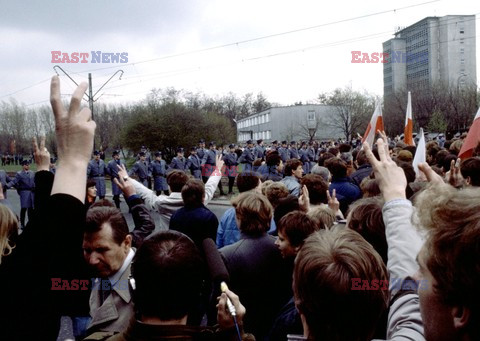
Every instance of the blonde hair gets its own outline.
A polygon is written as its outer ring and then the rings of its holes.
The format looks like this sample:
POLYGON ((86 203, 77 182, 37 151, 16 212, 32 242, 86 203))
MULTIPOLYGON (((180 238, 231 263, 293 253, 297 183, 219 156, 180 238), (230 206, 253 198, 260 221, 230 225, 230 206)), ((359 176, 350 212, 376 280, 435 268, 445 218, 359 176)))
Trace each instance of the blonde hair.
POLYGON ((334 211, 324 204, 319 206, 315 207, 307 212, 307 215, 314 220, 317 225, 318 229, 326 229, 331 228, 334 224, 336 220, 336 216, 334 211))
POLYGON ((15 245, 11 239, 12 235, 17 234, 18 225, 18 221, 15 215, 9 208, 2 204, 0 204, 0 258, 0 265, 2 261, 2 257, 10 255, 15 247, 15 245))
POLYGON ((240 231, 248 235, 261 235, 269 230, 273 212, 272 206, 271 205, 265 196, 254 192, 246 192, 241 194, 232 201, 232 203, 235 208, 236 216, 239 222, 239 227, 240 231))

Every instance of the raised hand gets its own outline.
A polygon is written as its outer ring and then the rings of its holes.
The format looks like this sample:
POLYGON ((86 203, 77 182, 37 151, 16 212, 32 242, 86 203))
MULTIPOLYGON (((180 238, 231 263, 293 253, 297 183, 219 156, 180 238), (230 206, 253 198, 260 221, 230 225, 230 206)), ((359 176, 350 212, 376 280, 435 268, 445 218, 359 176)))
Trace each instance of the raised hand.
POLYGON ((38 146, 37 140, 35 136, 32 140, 32 141, 34 152, 34 156, 35 162, 37 166, 37 171, 49 171, 50 163, 50 154, 45 146, 45 137, 43 136, 41 137, 40 138, 40 146, 38 146))
POLYGON ((79 85, 74 92, 68 109, 65 109, 60 97, 60 82, 58 76, 53 76, 51 83, 51 95, 50 99, 55 119, 58 148, 58 156, 61 164, 67 162, 81 163, 86 165, 90 159, 93 147, 93 141, 96 124, 91 119, 91 113, 89 109, 80 107, 83 95, 87 89, 88 85, 84 82, 79 85))
POLYGON ((124 195, 125 199, 137 193, 136 192, 135 187, 131 181, 128 181, 128 175, 125 167, 122 163, 122 165, 117 165, 118 169, 119 169, 118 174, 119 178, 115 178, 114 181, 117 185, 122 191, 124 195))
POLYGON ((388 152, 385 148, 385 144, 383 139, 378 139, 377 144, 380 161, 376 159, 367 143, 363 143, 363 147, 375 174, 375 177, 378 181, 379 187, 386 202, 387 201, 400 198, 406 199, 406 195, 405 190, 407 185, 407 181, 403 169, 397 166, 395 162, 391 158, 388 152))
POLYGON ((328 199, 328 207, 335 213, 337 213, 340 207, 340 204, 337 198, 336 197, 336 190, 334 189, 333 188, 332 195, 330 195, 329 190, 326 190, 327 197, 328 199))
POLYGON ((302 194, 300 195, 298 200, 299 204, 303 211, 308 212, 310 208, 310 204, 309 193, 307 186, 304 185, 302 188, 302 194))

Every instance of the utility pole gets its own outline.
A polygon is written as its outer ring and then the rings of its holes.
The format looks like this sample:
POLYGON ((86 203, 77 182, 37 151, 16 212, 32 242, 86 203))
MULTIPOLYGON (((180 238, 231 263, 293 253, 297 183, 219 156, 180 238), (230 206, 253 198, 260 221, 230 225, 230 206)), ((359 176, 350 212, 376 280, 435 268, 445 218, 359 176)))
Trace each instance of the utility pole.
MULTIPOLYGON (((94 108, 93 103, 97 100, 94 100, 94 98, 98 93, 117 73, 121 72, 119 79, 120 81, 124 71, 122 70, 117 70, 92 96, 93 88, 92 81, 92 77, 91 73, 88 74, 89 86, 89 94, 87 95, 89 104, 89 107, 91 111, 91 115, 93 121, 94 119, 94 108)), ((55 65, 53 68, 57 75, 59 75, 57 68, 61 70, 76 86, 78 86, 77 82, 75 82, 69 74, 59 66, 55 65)), ((95 150, 95 139, 94 137, 93 146, 93 150, 95 150)))

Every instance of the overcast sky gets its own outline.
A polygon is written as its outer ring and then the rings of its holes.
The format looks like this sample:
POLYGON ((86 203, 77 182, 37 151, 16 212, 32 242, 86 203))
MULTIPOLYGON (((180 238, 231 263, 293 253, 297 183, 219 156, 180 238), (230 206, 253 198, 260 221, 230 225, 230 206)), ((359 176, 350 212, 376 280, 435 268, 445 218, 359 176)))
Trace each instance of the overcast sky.
MULTIPOLYGON (((312 102, 322 92, 327 92, 339 87, 351 86, 356 90, 365 90, 381 96, 383 92, 383 67, 381 63, 369 64, 351 64, 351 51, 382 52, 382 43, 392 37, 396 27, 408 26, 428 16, 461 15, 477 14, 476 26, 479 31, 480 3, 471 0, 439 1, 418 0, 398 1, 243 0, 218 0, 78 1, 63 0, 35 1, 0 0, 0 102, 11 98, 32 106, 48 102, 49 80, 54 73, 53 66, 60 65, 78 82, 87 80, 89 71, 93 76, 94 93, 117 69, 125 71, 121 81, 115 78, 96 96, 102 95, 100 102, 121 103, 136 101, 145 98, 152 88, 173 87, 193 92, 202 92, 212 96, 220 96, 232 92, 240 96, 250 92, 257 93, 261 91, 271 101, 286 106, 299 101, 312 102), (52 63, 52 51, 89 53, 88 63, 52 63), (106 53, 128 53, 128 63, 91 63, 91 50, 106 53)), ((71 94, 75 86, 62 74, 62 94, 71 94)), ((480 54, 477 53, 477 74, 480 67, 480 54)))

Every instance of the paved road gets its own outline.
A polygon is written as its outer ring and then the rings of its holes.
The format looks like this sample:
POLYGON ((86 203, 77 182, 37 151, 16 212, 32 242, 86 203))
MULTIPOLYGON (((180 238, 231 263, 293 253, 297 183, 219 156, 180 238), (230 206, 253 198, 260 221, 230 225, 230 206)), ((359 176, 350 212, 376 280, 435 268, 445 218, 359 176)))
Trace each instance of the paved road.
MULTIPOLYGON (((219 197, 213 199, 207 207, 216 215, 219 220, 225 211, 231 206, 229 201, 226 197, 218 198, 219 197)), ((67 317, 62 317, 61 327, 57 341, 62 341, 70 339, 73 339, 71 320, 67 317)), ((18 193, 14 190, 8 190, 7 196, 15 212, 19 217, 20 213, 20 203, 18 193)), ((132 216, 128 212, 128 207, 122 200, 121 206, 121 210, 124 215, 131 230, 133 230, 134 226, 132 216)), ((155 212, 151 212, 157 226, 156 230, 160 230, 158 226, 159 226, 159 214, 155 212)), ((111 197, 107 196, 107 199, 111 199, 111 197)))

